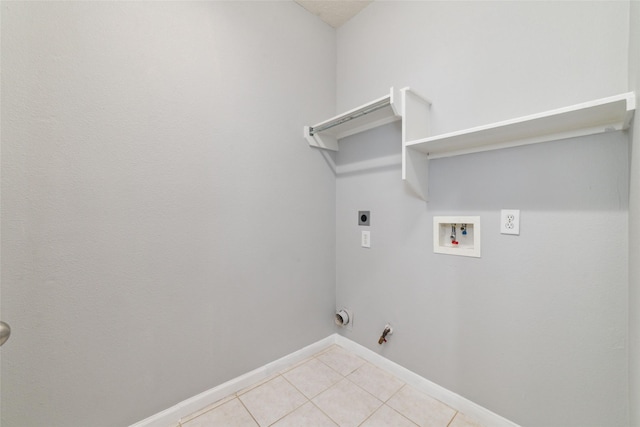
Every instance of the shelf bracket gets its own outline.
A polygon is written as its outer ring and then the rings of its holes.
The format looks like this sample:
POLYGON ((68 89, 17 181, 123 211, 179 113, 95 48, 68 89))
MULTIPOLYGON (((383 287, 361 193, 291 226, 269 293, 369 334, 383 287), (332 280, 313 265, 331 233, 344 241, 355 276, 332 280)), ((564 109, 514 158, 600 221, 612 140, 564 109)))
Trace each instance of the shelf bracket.
POLYGON ((380 98, 356 108, 312 126, 304 126, 304 137, 310 145, 318 148, 335 151, 339 150, 338 141, 342 138, 402 119, 402 112, 399 106, 399 93, 392 87, 388 95, 380 98))
POLYGON ((337 138, 331 135, 327 134, 323 135, 317 132, 313 134, 311 132, 312 127, 308 126, 304 126, 304 137, 310 145, 322 149, 334 151, 338 151, 339 149, 337 138))
POLYGON ((426 157, 421 153, 407 148, 406 142, 427 137, 429 133, 429 117, 430 101, 422 97, 407 87, 399 90, 391 87, 388 95, 385 96, 312 126, 304 126, 303 131, 304 137, 311 146, 326 150, 339 151, 338 141, 342 138, 402 119, 402 178, 415 193, 419 197, 426 200, 427 194, 427 164, 426 157))
POLYGON ((374 112, 391 105, 391 100, 385 97, 382 100, 366 106, 348 115, 343 115, 315 127, 309 127, 308 133, 312 136, 316 134, 340 125, 347 122, 358 118, 374 112))

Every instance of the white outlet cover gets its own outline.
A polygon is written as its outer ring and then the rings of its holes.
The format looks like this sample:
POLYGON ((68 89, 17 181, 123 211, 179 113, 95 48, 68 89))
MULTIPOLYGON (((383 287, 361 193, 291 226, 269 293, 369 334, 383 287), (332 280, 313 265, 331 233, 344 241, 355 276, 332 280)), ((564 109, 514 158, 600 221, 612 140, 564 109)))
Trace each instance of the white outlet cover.
POLYGON ((370 236, 370 231, 362 231, 361 234, 361 246, 364 248, 370 248, 371 243, 370 236))
POLYGON ((520 235, 520 210, 508 209, 501 210, 500 223, 500 228, 501 234, 520 235))

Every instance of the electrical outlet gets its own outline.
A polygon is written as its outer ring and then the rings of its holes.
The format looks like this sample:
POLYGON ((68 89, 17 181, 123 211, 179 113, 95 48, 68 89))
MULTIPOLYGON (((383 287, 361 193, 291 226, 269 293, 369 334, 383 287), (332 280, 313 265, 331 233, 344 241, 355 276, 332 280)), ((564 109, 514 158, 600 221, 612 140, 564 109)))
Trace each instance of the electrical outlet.
POLYGON ((501 222, 500 224, 501 234, 519 235, 520 221, 520 210, 511 210, 505 209, 501 211, 501 222))
POLYGON ((362 231, 361 234, 361 246, 364 248, 370 248, 371 241, 370 240, 370 231, 362 231))

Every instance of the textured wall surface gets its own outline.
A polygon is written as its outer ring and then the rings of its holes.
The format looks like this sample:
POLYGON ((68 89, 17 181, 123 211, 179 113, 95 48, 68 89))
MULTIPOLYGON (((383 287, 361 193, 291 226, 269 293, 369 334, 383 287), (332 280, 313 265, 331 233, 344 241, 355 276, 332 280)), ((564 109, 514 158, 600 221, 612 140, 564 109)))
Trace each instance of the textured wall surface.
MULTIPOLYGON (((356 322, 345 335, 439 384, 523 426, 624 426, 628 424, 627 316, 628 310, 628 135, 621 132, 435 160, 429 164, 429 203, 416 199, 400 181, 400 167, 392 156, 400 151, 400 126, 391 125, 343 140, 337 161, 344 173, 337 176, 337 304, 352 308, 356 322), (482 259, 433 254, 432 219, 434 215, 480 215, 482 232, 482 259), (521 209, 521 236, 500 235, 500 209, 521 209), (356 210, 371 210, 371 249, 361 249, 356 210), (375 158, 392 160, 381 167, 355 171, 348 165, 375 158), (387 321, 395 327, 393 337, 381 348, 376 341, 387 321)), ((410 86, 433 101, 431 115, 434 134, 481 125, 628 91, 629 4, 625 2, 375 2, 338 30, 338 104, 343 110, 383 95, 389 86, 410 86)))
POLYGON ((335 31, 292 2, 2 2, 2 318, 14 327, 10 344, 2 348, 2 426, 126 426, 331 334, 335 294, 335 177, 320 153, 308 147, 301 135, 303 125, 335 113, 335 31), (302 60, 311 51, 323 61, 302 60))

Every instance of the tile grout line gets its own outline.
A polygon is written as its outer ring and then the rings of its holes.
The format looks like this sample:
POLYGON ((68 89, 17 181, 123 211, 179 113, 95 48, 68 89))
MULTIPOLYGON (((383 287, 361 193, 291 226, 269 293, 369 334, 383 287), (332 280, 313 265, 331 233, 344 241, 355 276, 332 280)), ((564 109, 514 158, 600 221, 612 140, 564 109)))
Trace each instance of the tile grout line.
MULTIPOLYGON (((342 377, 342 379, 332 384, 324 390, 319 392, 311 398, 307 398, 307 396, 301 391, 283 375, 283 378, 288 382, 306 398, 308 403, 310 403, 330 420, 339 427, 340 427, 339 423, 336 421, 311 400, 333 387, 343 379, 347 378, 346 377, 329 366, 317 357, 318 356, 325 353, 329 351, 332 346, 320 352, 313 355, 310 359, 315 359, 342 377)), ((309 361, 299 364, 297 368, 303 365, 309 361)), ((284 416, 286 416, 292 413, 292 411, 288 414, 284 416)))
MULTIPOLYGON (((271 426, 288 416, 309 402, 310 402, 310 399, 300 390, 283 375, 281 374, 280 376, 301 395, 306 399, 306 401, 296 407, 289 412, 285 414, 281 417, 272 423, 268 425, 271 426)), ((298 365, 298 367, 304 365, 304 363, 298 365)))
POLYGON ((318 357, 316 359, 324 365, 328 367, 330 369, 335 372, 339 375, 343 377, 346 377, 341 373, 339 372, 335 369, 326 363, 318 357))
MULTIPOLYGON (((305 395, 297 389, 294 385, 289 382, 282 372, 279 372, 264 380, 248 390, 244 390, 241 394, 244 395, 263 386, 280 377, 287 383, 293 387, 297 391, 308 401, 305 395)), ((236 392, 236 397, 247 411, 259 427, 263 427, 258 421, 253 414, 245 404, 240 397, 240 392, 236 392)), ((278 422, 298 409, 307 402, 301 404, 266 426, 267 427, 271 426, 278 422)), ((305 363, 300 363, 296 365, 299 366, 305 363)))
POLYGON ((370 414, 360 423, 359 422, 358 426, 362 426, 362 424, 363 424, 375 414, 376 414, 379 409, 386 405, 378 399, 381 403, 381 405, 379 406, 370 414))
MULTIPOLYGON (((362 361, 364 362, 356 368, 346 374, 346 375, 339 372, 334 368, 329 365, 323 361, 318 357, 318 360, 323 363, 336 372, 340 375, 346 378, 349 374, 350 375, 357 370, 366 363, 370 363, 369 362, 359 356, 337 344, 334 344, 334 346, 353 356, 362 361)), ((328 349, 317 355, 319 356, 329 352, 329 350, 328 349)))
MULTIPOLYGON (((209 406, 213 406, 190 419, 184 425, 181 418, 174 427, 185 427, 191 421, 232 401, 236 398, 258 427, 263 427, 242 400, 242 396, 280 377, 290 386, 304 398, 303 402, 276 420, 268 424, 269 427, 274 425, 309 403, 338 427, 341 425, 313 401, 313 400, 346 379, 350 383, 380 403, 365 419, 357 424, 361 426, 369 420, 385 406, 414 426, 420 426, 413 420, 387 403, 396 396, 406 387, 412 388, 409 384, 401 380, 397 376, 359 356, 337 344, 334 344, 289 367, 281 370, 262 380, 243 389, 228 395, 209 406), (320 391, 309 397, 284 375, 305 365, 314 360, 319 362, 337 375, 339 379, 320 391), (401 385, 387 398, 383 400, 359 384, 354 381, 353 377, 355 373, 364 368, 371 368, 378 369, 399 381, 401 385), (360 362, 357 367, 351 369, 345 374, 337 370, 340 366, 342 354, 353 356, 360 362), (336 350, 335 359, 328 360, 337 362, 336 369, 321 359, 321 356, 336 350)), ((460 412, 435 398, 435 400, 454 410, 454 414, 449 420, 445 427, 451 427, 460 412)), ((347 358, 344 367, 348 367, 353 358, 347 358)), ((365 370, 359 374, 359 378, 370 376, 365 374, 365 370)), ((384 388, 380 390, 382 395, 386 394, 384 388)), ((364 384, 368 384, 365 379, 364 384)))
MULTIPOLYGON (((311 398, 309 398, 283 375, 281 375, 288 383, 307 398, 307 402, 310 402, 333 422, 340 425, 312 401, 312 399, 327 391, 343 380, 347 380, 351 384, 357 387, 378 401, 381 404, 358 425, 362 425, 364 423, 376 413, 384 406, 386 406, 410 422, 414 424, 412 420, 408 419, 405 415, 399 412, 385 403, 399 392, 407 384, 403 382, 401 386, 385 400, 383 400, 349 378, 353 374, 367 365, 377 369, 376 366, 356 355, 356 356, 364 362, 345 375, 335 369, 320 359, 319 356, 330 351, 331 347, 321 352, 313 355, 312 357, 342 377, 341 379, 315 395, 311 398)), ((296 410, 305 404, 298 407, 274 422, 272 425, 289 415, 296 410)), ((288 370, 285 372, 289 372, 294 369, 302 366, 310 361, 308 359, 307 361, 300 363, 294 368, 288 370)), ((349 352, 340 346, 337 347, 349 352)), ((384 370, 381 371, 388 373, 384 370)))
MULTIPOLYGON (((335 423, 332 417, 319 407, 313 400, 346 378, 350 387, 355 385, 360 391, 382 403, 363 422, 370 420, 372 416, 386 406, 384 416, 400 417, 414 425, 414 421, 398 409, 390 405, 402 390, 410 389, 423 394, 448 408, 448 413, 452 413, 446 427, 483 420, 482 426, 493 425, 504 427, 521 427, 468 400, 394 363, 358 344, 340 336, 334 334, 326 338, 282 358, 226 382, 177 404, 129 427, 161 427, 168 424, 174 427, 188 427, 191 421, 215 410, 236 398, 240 401, 242 408, 249 413, 252 420, 257 423, 257 420, 247 407, 242 399, 245 394, 281 376, 295 391, 302 394, 304 402, 280 419, 288 416, 310 401, 317 415, 326 417, 331 423, 335 423), (320 392, 316 392, 317 385, 308 389, 314 396, 308 397, 284 375, 312 361, 322 363, 316 367, 330 368, 325 372, 327 378, 339 378, 320 392), (384 376, 378 382, 376 372, 368 370, 371 366, 398 380, 385 383, 384 376), (228 394, 209 404, 213 397, 218 397, 226 390, 228 394), (383 400, 376 395, 387 396, 388 391, 392 394, 383 400), (257 383, 249 383, 252 378, 257 378, 257 383), (237 390, 237 386, 245 385, 244 389, 237 390), (471 417, 468 422, 466 413, 470 413, 471 417), (172 414, 179 415, 169 420, 172 414), (399 382, 399 388, 393 391, 399 382), (298 361, 293 365, 289 364, 294 361, 298 361)), ((305 383, 298 383, 302 389, 306 389, 305 383)), ((291 419, 300 419, 300 415, 294 415, 291 419)), ((297 380, 295 376, 291 376, 291 380, 297 380)))
POLYGON ((340 427, 340 424, 335 420, 321 408, 312 401, 310 399, 311 404, 312 404, 323 414, 331 421, 337 426, 340 427))
POLYGON ((390 406, 385 403, 384 405, 391 409, 391 410, 395 412, 408 421, 418 427, 419 427, 419 424, 415 423, 412 419, 408 418, 406 415, 401 412, 390 406))
POLYGON ((244 403, 240 398, 240 397, 236 395, 235 399, 237 399, 251 417, 258 427, 261 427, 260 424, 249 409, 248 409, 244 403))
POLYGON ((448 427, 452 424, 454 420, 457 416, 459 413, 460 412, 456 410, 455 414, 453 416, 447 425, 447 427, 448 427))
MULTIPOLYGON (((373 366, 373 365, 356 355, 363 363, 345 375, 339 372, 320 359, 319 356, 317 359, 323 364, 339 374, 342 378, 342 379, 316 395, 317 396, 323 393, 333 387, 338 383, 344 380, 346 380, 353 385, 357 387, 361 390, 365 392, 381 403, 378 407, 361 422, 357 425, 360 426, 364 423, 370 418, 381 408, 385 405, 385 401, 383 401, 361 386, 350 379, 348 377, 360 369, 367 364, 373 366)), ((339 424, 314 403, 315 406, 328 417, 337 424, 339 424)), ((346 351, 348 351, 340 346, 337 346, 346 351)), ((388 398, 390 399, 397 391, 388 398)), ((328 352, 330 350, 326 350, 324 353, 328 352)))
POLYGON ((327 353, 334 347, 340 347, 335 344, 333 344, 322 351, 313 355, 313 358, 334 372, 343 378, 332 384, 328 387, 309 399, 309 401, 315 408, 321 412, 333 423, 337 426, 340 427, 340 424, 324 411, 312 400, 319 396, 326 391, 333 387, 346 377, 328 365, 321 360, 319 356, 323 354, 327 353))
MULTIPOLYGON (((405 386, 408 385, 402 381, 402 385, 385 400, 380 399, 378 396, 376 396, 372 393, 363 387, 356 383, 347 376, 343 377, 353 384, 369 394, 378 400, 385 404, 394 396, 405 386)), ((349 375, 349 376, 356 372, 358 370, 365 365, 363 365, 357 369, 349 375)), ((372 366, 374 365, 369 364, 372 366)), ((368 363, 370 362, 365 362, 368 363)))
POLYGON ((199 410, 192 413, 178 420, 178 427, 185 427, 187 423, 188 423, 212 411, 213 411, 231 401, 235 398, 237 398, 236 393, 231 394, 226 396, 211 404, 204 407, 199 410))
MULTIPOLYGON (((332 384, 324 390, 321 391, 311 398, 308 399, 308 401, 331 421, 337 426, 340 427, 340 424, 335 420, 321 408, 312 400, 333 387, 347 377, 320 359, 319 355, 320 356, 329 352, 335 347, 345 350, 339 345, 334 344, 320 352, 313 355, 312 358, 318 361, 341 377, 341 379, 332 384)), ((290 384, 298 390, 296 386, 291 383, 290 384)), ((303 395, 305 394, 301 392, 303 395)), ((298 365, 301 366, 302 364, 298 365)), ((287 378, 283 376, 286 379, 287 378)))
MULTIPOLYGON (((362 421, 359 425, 360 427, 364 423, 376 413, 384 406, 388 407, 390 409, 409 421, 410 422, 418 427, 418 424, 408 417, 394 408, 386 404, 388 401, 397 394, 398 394, 400 390, 404 388, 407 384, 403 382, 403 385, 396 390, 390 397, 383 401, 373 394, 356 383, 349 379, 350 378, 344 377, 353 384, 369 394, 375 398, 382 403, 379 407, 374 410, 366 419, 362 421)), ((448 423, 446 427, 450 427, 448 423)))

